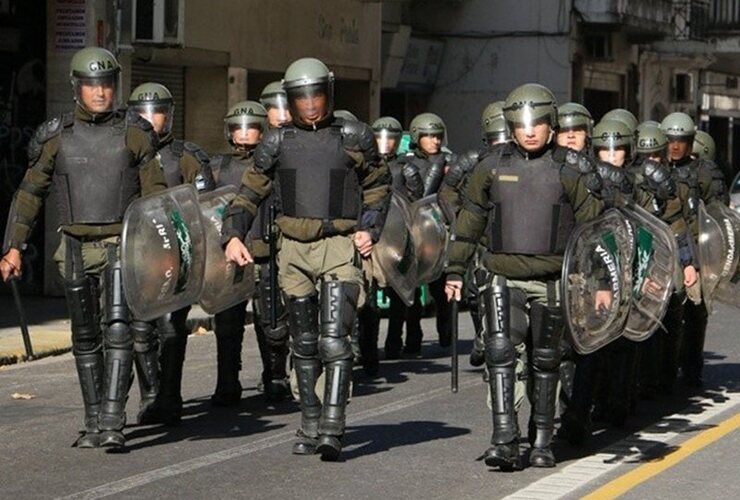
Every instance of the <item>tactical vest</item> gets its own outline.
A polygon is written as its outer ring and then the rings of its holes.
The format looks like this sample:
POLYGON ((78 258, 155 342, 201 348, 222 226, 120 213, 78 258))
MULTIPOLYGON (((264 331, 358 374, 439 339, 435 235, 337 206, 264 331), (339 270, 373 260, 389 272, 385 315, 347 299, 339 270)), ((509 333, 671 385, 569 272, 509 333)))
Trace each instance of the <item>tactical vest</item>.
POLYGON ((53 184, 58 196, 60 225, 83 224, 101 224, 121 222, 126 208, 140 194, 139 167, 134 163, 132 153, 126 145, 127 124, 125 120, 118 121, 114 119, 107 123, 95 124, 88 124, 75 119, 71 125, 65 127, 60 135, 59 149, 56 158, 53 184))
POLYGON ((688 205, 690 214, 694 216, 697 212, 701 198, 701 189, 697 172, 692 166, 693 161, 691 163, 679 166, 674 166, 671 172, 677 183, 682 183, 688 186, 689 190, 689 194, 688 205))
POLYGON ((158 152, 164 175, 168 188, 170 188, 181 185, 184 181, 180 162, 183 152, 182 143, 179 141, 173 141, 163 147, 158 152))
POLYGON ((511 151, 503 150, 491 173, 495 176, 490 188, 490 199, 493 206, 489 214, 487 234, 489 250, 495 253, 502 253, 532 255, 559 255, 563 254, 569 236, 575 225, 575 217, 561 182, 561 170, 563 166, 552 158, 552 153, 548 152, 539 158, 528 160, 513 157, 511 151))
POLYGON ((216 157, 212 164, 213 172, 216 182, 216 188, 228 186, 233 186, 238 189, 241 185, 242 181, 242 177, 247 167, 247 163, 240 161, 231 154, 224 154, 216 157))
POLYGON ((341 127, 333 125, 316 131, 305 131, 290 127, 283 128, 283 137, 275 171, 279 187, 282 214, 291 217, 331 220, 340 219, 357 219, 360 215, 362 204, 361 186, 355 169, 355 161, 345 152, 342 142, 341 127))

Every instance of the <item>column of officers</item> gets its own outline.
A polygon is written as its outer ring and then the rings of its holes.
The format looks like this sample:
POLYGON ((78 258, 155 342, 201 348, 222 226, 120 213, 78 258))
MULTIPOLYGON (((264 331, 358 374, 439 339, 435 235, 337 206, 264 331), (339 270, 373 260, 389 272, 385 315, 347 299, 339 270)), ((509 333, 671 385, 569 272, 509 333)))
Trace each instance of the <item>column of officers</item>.
MULTIPOLYGON (((444 277, 428 284, 436 313, 437 341, 442 348, 451 346, 450 300, 464 300, 476 331, 469 364, 483 368, 494 432, 483 462, 501 470, 556 466, 552 445, 558 413, 561 437, 576 446, 586 444, 596 420, 622 427, 640 400, 672 395, 678 380, 692 388, 701 387, 707 312, 699 290, 696 221, 698 201, 727 200, 723 175, 714 163, 715 143, 684 113, 671 113, 660 122, 639 122, 628 110, 611 110, 596 126, 588 109, 577 103, 558 104, 550 89, 534 83, 518 86, 504 100, 486 104, 481 117, 482 147, 456 155, 449 150, 444 119, 427 111, 409 122, 410 148, 400 154, 403 126, 395 117, 380 117, 369 127, 348 111, 334 109, 334 75, 320 60, 301 58, 287 68, 284 79, 265 86, 259 101, 243 101, 231 107, 224 119, 224 137, 230 153, 213 155, 172 135, 175 102, 167 87, 152 81, 132 90, 125 112, 120 110, 121 69, 114 55, 102 48, 86 48, 74 55, 70 69, 76 110, 42 123, 29 145, 29 168, 12 202, 0 265, 4 281, 22 275, 22 252, 50 191, 58 193, 62 242, 56 254, 71 318, 73 350, 84 407, 84 424, 75 447, 124 449, 125 406, 134 373, 141 391, 137 423, 179 425, 183 410, 181 383, 187 343, 189 306, 148 323, 131 316, 121 289, 120 236, 124 209, 137 197, 186 183, 203 192, 230 185, 239 190, 225 214, 222 237, 226 258, 240 265, 254 264, 257 287, 252 301, 255 332, 263 367, 259 388, 269 402, 297 399, 302 413, 292 453, 336 461, 341 451, 354 364, 360 364, 368 378, 380 374, 378 288, 370 263, 393 193, 412 201, 435 194, 451 228, 444 277), (621 338, 593 354, 579 355, 572 347, 560 306, 559 281, 567 238, 576 225, 598 216, 626 196, 670 225, 677 242, 685 287, 674 291, 660 330, 642 344, 621 338), (521 448, 518 414, 526 397, 529 401, 528 449, 521 448), (271 269, 268 240, 278 234, 277 269, 271 269), (279 207, 275 229, 268 226, 269 207, 279 207), (278 273, 280 293, 273 293, 271 273, 278 273)), ((247 299, 215 315, 217 382, 211 401, 214 406, 236 406, 242 398, 240 374, 247 299)), ((385 360, 422 356, 421 290, 410 307, 388 286, 388 328, 383 349, 385 360)))

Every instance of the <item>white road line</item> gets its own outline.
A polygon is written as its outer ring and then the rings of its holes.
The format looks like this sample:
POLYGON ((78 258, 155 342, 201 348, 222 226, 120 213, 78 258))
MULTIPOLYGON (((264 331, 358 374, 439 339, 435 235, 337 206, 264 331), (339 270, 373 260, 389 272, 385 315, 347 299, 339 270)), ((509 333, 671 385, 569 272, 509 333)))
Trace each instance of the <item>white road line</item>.
MULTIPOLYGON (((64 500, 89 500, 101 498, 133 489, 152 482, 171 477, 258 452, 262 450, 283 444, 293 440, 295 435, 295 431, 286 431, 259 440, 150 471, 132 476, 60 498, 64 500)), ((350 415, 347 420, 349 425, 375 417, 405 409, 451 393, 447 387, 432 390, 350 415)), ((477 376, 459 384, 461 389, 480 385, 480 380, 477 376)))
POLYGON ((740 405, 740 393, 723 391, 716 396, 694 401, 680 412, 666 417, 649 427, 605 448, 598 453, 581 459, 553 473, 506 497, 505 500, 525 500, 537 499, 550 500, 564 497, 572 492, 613 471, 618 467, 625 464, 638 463, 646 457, 650 457, 650 452, 676 438, 683 433, 710 420, 719 414, 740 405), (719 404, 716 399, 722 400, 719 404))

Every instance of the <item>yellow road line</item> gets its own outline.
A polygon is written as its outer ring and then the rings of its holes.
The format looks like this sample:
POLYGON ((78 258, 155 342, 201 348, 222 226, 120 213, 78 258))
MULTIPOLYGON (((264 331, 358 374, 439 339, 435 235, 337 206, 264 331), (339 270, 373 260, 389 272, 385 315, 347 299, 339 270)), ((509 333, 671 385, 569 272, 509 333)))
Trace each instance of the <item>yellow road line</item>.
POLYGON ((583 497, 583 500, 611 499, 616 498, 642 483, 673 466, 701 449, 718 440, 724 436, 740 428, 740 412, 710 429, 704 431, 683 443, 674 452, 644 464, 617 478, 587 495, 583 497))

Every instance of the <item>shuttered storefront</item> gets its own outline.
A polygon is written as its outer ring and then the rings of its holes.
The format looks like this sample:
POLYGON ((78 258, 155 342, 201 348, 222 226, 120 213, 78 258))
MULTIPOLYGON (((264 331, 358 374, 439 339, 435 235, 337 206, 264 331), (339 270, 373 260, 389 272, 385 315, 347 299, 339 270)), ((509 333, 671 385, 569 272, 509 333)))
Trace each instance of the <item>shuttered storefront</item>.
POLYGON ((172 93, 175 104, 175 109, 173 125, 173 133, 175 138, 184 138, 185 108, 185 74, 184 67, 180 66, 167 66, 133 63, 131 77, 131 89, 145 82, 155 82, 165 85, 172 93))

